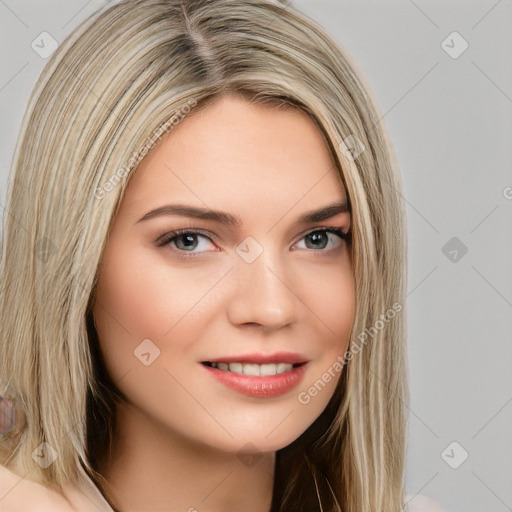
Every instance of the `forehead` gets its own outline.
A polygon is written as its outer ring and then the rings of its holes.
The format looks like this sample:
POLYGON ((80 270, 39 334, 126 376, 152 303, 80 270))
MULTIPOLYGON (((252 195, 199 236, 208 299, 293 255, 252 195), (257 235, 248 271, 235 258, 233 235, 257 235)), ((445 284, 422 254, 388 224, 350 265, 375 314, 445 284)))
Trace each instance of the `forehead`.
POLYGON ((135 206, 160 206, 171 200, 187 201, 212 208, 229 206, 242 211, 246 208, 262 207, 282 210, 300 202, 307 206, 346 198, 339 174, 321 133, 307 114, 296 109, 280 108, 267 104, 255 104, 236 96, 224 96, 198 112, 193 112, 168 133, 139 165, 126 190, 125 200, 135 206))

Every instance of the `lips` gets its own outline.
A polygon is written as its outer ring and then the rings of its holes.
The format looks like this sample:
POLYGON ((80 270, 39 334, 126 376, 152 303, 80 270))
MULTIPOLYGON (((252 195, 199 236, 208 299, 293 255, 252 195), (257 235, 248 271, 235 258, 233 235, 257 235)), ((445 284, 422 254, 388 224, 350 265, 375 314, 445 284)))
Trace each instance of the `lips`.
POLYGON ((212 377, 225 386, 244 395, 260 398, 267 398, 276 397, 287 393, 297 386, 304 377, 308 360, 303 354, 282 351, 269 354, 259 353, 225 356, 213 358, 207 361, 202 361, 202 365, 212 377))
MULTIPOLYGON (((234 391, 247 396, 258 398, 269 398, 278 397, 292 391, 303 379, 308 367, 307 363, 299 363, 295 366, 285 363, 277 363, 289 366, 283 373, 276 374, 251 374, 237 373, 230 370, 225 370, 204 364, 202 366, 215 380, 234 391)), ((241 364, 236 362, 229 365, 241 364)))

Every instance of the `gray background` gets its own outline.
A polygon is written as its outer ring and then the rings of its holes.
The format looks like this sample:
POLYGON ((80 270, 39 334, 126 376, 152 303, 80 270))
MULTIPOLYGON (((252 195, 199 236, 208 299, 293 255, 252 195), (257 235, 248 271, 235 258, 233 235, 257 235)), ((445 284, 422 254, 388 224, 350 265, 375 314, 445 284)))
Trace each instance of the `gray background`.
MULTIPOLYGON (((407 492, 429 495, 450 512, 493 512, 512 511, 512 377, 511 366, 512 300, 511 276, 512 144, 512 0, 449 1, 443 0, 295 0, 294 4, 320 23, 352 56, 377 101, 386 127, 390 132, 404 180, 409 236, 408 329, 411 395, 407 482, 407 492), (466 41, 469 47, 458 56, 466 41)), ((88 15, 105 3, 100 0, 0 0, 0 189, 0 204, 4 209, 6 185, 14 146, 28 96, 45 62, 30 46, 42 31, 47 31, 59 42, 88 15)))

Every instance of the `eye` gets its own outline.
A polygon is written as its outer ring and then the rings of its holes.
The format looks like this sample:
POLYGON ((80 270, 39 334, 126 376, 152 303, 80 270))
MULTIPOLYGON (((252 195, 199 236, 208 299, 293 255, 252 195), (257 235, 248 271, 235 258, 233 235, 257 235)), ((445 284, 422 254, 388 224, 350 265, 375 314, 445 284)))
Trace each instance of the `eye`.
MULTIPOLYGON (((194 255, 203 252, 207 250, 208 244, 207 240, 211 242, 211 237, 198 230, 183 229, 171 232, 164 235, 157 241, 157 246, 164 246, 169 245, 174 246, 175 250, 179 252, 185 252, 194 255), (196 251, 195 249, 200 249, 196 251)), ((187 253, 186 255, 180 255, 180 257, 189 257, 187 253)))
MULTIPOLYGON (((209 242, 213 245, 212 238, 216 237, 196 229, 182 229, 163 234, 156 242, 157 247, 170 246, 173 251, 178 253, 178 257, 185 258, 194 257, 208 250, 209 242)), ((349 233, 344 233, 341 229, 335 228, 318 228, 302 236, 301 241, 306 239, 306 247, 300 248, 311 249, 317 252, 324 252, 329 243, 334 246, 329 249, 333 250, 342 246, 343 240, 347 240, 351 237, 349 233)))
POLYGON ((344 233, 341 229, 335 228, 321 228, 310 232, 303 237, 306 242, 306 249, 322 250, 328 246, 329 242, 334 243, 334 247, 330 247, 334 249, 343 245, 343 240, 348 240, 350 236, 348 233, 344 233))

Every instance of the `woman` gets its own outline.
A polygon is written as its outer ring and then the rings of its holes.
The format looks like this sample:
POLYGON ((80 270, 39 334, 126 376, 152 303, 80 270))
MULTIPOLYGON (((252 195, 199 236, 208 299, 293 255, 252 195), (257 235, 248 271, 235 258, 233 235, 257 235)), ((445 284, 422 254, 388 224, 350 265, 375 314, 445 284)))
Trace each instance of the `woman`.
POLYGON ((106 7, 80 25, 51 57, 34 91, 17 148, 4 235, 2 262, 0 391, 6 412, 1 450, 3 511, 42 510, 169 511, 398 511, 411 498, 404 495, 407 384, 405 342, 405 229, 400 179, 372 102, 346 57, 312 20, 275 0, 226 0, 210 1, 133 0, 106 7))

